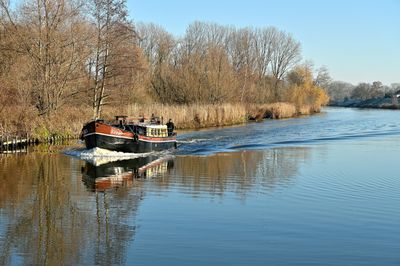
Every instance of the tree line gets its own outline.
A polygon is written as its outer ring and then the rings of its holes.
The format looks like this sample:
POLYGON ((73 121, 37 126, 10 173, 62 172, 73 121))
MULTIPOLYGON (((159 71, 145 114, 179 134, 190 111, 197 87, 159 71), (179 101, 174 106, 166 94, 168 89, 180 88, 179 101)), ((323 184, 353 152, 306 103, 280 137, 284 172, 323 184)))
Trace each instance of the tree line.
POLYGON ((227 27, 211 23, 195 22, 188 26, 185 35, 181 38, 176 38, 159 26, 152 24, 137 24, 138 35, 144 37, 138 42, 149 62, 150 80, 152 90, 156 97, 165 102, 182 104, 193 103, 250 102, 271 102, 281 100, 282 94, 283 77, 300 59, 300 45, 292 36, 273 27, 260 29, 227 27))
POLYGON ((339 81, 331 81, 326 87, 331 100, 332 102, 337 102, 350 99, 357 100, 365 100, 381 98, 387 97, 388 99, 394 95, 400 94, 400 83, 393 83, 389 85, 385 85, 379 81, 375 81, 371 83, 363 82, 356 85, 347 82, 339 81))
POLYGON ((13 8, 7 0, 0 0, 0 105, 5 106, 12 105, 33 107, 39 116, 49 116, 65 105, 92 109, 94 118, 101 117, 103 105, 119 106, 134 103, 155 102, 178 105, 236 103, 269 103, 287 100, 298 105, 324 103, 328 100, 323 87, 324 70, 315 75, 310 66, 300 64, 301 56, 300 43, 289 34, 274 27, 258 28, 238 28, 211 23, 195 22, 189 25, 183 37, 176 37, 158 25, 139 23, 135 24, 129 19, 125 0, 27 0, 13 8))

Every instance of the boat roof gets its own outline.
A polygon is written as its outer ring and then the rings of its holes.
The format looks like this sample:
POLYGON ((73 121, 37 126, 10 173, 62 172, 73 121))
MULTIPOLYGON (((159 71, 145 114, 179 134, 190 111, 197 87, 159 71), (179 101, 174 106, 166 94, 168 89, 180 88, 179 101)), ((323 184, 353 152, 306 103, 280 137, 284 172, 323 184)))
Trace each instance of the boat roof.
POLYGON ((138 123, 139 126, 142 126, 147 128, 158 129, 167 129, 167 126, 165 125, 154 124, 144 123, 138 123))

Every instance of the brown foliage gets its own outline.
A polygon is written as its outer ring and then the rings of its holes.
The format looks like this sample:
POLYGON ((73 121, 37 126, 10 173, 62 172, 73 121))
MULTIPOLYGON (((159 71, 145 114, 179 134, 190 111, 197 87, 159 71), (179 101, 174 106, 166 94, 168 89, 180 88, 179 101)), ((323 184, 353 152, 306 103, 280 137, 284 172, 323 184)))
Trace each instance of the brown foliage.
POLYGON ((133 115, 157 113, 165 118, 173 118, 179 128, 229 125, 246 121, 246 116, 282 118, 290 117, 298 113, 315 112, 328 100, 323 90, 313 84, 311 72, 300 68, 291 71, 300 58, 300 45, 291 35, 272 27, 258 29, 226 27, 211 23, 196 22, 188 26, 186 33, 182 38, 177 38, 158 26, 151 24, 134 25, 128 20, 125 1, 90 0, 84 6, 73 0, 27 1, 16 10, 12 10, 0 0, 0 61, 0 133, 7 134, 25 132, 42 137, 51 134, 76 134, 84 121, 94 117, 111 117, 116 114, 127 113, 133 115), (83 15, 89 9, 89 14, 83 15), (288 103, 275 103, 281 101, 288 103))
POLYGON ((298 66, 288 75, 289 87, 286 93, 286 99, 294 104, 295 104, 298 113, 303 114, 307 114, 320 111, 321 106, 328 104, 329 98, 325 90, 315 85, 313 79, 311 71, 309 67, 305 66, 298 66))

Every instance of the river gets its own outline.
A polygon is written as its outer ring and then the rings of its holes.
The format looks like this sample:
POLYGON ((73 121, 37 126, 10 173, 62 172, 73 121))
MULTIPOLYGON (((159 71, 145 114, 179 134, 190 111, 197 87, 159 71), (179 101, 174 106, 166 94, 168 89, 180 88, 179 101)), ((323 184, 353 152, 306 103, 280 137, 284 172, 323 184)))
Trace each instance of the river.
POLYGON ((141 156, 85 158, 85 151, 78 147, 37 147, 27 154, 0 155, 0 265, 117 265, 121 264, 152 265, 400 265, 400 177, 398 168, 400 151, 400 115, 399 111, 326 108, 321 114, 293 119, 267 121, 240 126, 180 133, 178 150, 141 156))

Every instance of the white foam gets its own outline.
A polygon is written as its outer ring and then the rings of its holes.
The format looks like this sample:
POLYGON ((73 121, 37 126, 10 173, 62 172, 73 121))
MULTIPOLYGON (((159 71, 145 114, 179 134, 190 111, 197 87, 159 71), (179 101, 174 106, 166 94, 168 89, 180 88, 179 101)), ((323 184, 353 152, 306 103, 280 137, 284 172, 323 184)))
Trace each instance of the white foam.
POLYGON ((142 157, 147 157, 156 153, 127 153, 115 151, 111 151, 109 150, 96 147, 88 150, 83 148, 77 149, 73 149, 64 151, 64 154, 78 158, 89 162, 97 166, 106 163, 114 161, 124 160, 137 158, 142 157))
POLYGON ((186 140, 180 140, 176 142, 179 144, 186 144, 197 143, 212 140, 210 139, 190 139, 186 140))
POLYGON ((218 137, 208 138, 197 138, 189 139, 191 138, 185 139, 181 139, 176 142, 179 144, 188 144, 204 142, 209 141, 214 141, 225 138, 223 137, 225 136, 216 136, 218 137))

